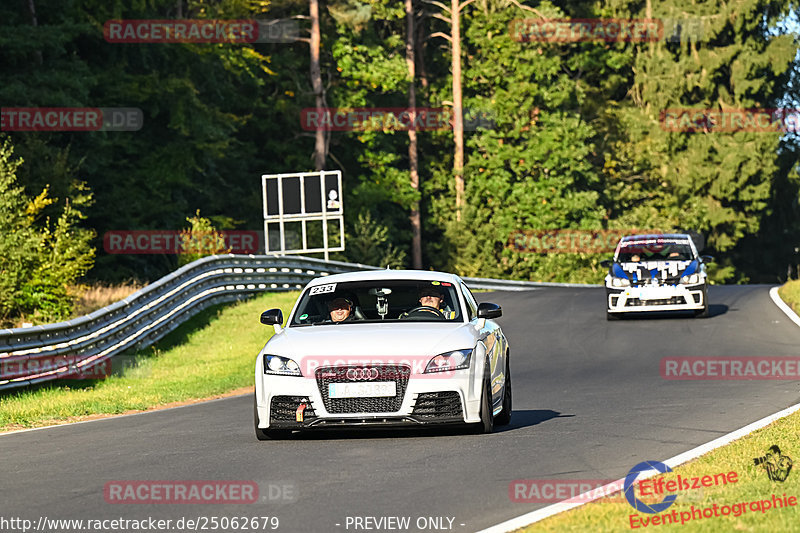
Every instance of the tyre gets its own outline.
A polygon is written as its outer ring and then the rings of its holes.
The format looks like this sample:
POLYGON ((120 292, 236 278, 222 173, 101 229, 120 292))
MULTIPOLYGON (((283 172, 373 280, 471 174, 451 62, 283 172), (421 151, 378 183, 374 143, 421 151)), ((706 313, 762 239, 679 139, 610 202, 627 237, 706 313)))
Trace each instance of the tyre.
POLYGON ((258 423, 259 419, 258 416, 256 398, 254 393, 254 423, 256 436, 259 441, 270 440, 279 440, 288 438, 291 434, 291 430, 262 429, 258 427, 258 423))
POLYGON ((487 360, 481 396, 480 422, 474 424, 473 432, 477 434, 492 433, 494 426, 494 419, 492 405, 491 384, 490 367, 487 360))
POLYGON ((505 371, 506 381, 504 386, 503 407, 501 413, 498 414, 494 421, 494 424, 502 426, 510 424, 512 413, 512 388, 510 366, 508 358, 508 354, 506 354, 506 367, 505 371))
POLYGON ((709 305, 707 297, 707 286, 704 286, 702 292, 703 296, 704 308, 696 312, 695 316, 699 318, 707 318, 710 316, 709 311, 709 305))
POLYGON ((613 321, 620 320, 620 318, 621 318, 619 313, 615 313, 608 311, 607 312, 606 317, 608 321, 613 321))

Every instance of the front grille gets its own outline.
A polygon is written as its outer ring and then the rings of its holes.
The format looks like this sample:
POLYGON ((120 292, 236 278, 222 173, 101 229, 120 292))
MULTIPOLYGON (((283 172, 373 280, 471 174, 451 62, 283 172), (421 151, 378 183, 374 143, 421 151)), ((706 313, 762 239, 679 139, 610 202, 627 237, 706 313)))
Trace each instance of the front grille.
POLYGON ((315 373, 316 381, 326 409, 330 413, 356 413, 397 412, 401 407, 411 371, 410 367, 406 365, 372 365, 370 366, 347 366, 318 368, 315 373), (337 398, 330 398, 328 385, 332 383, 353 383, 354 381, 347 379, 346 374, 349 369, 378 369, 378 374, 377 378, 358 382, 377 382, 394 381, 396 385, 396 395, 391 397, 337 398))
POLYGON ((674 296, 667 299, 641 300, 637 298, 630 298, 626 300, 626 306, 644 306, 667 305, 674 305, 685 304, 686 302, 683 296, 674 296))
POLYGON ((270 411, 270 423, 277 422, 289 422, 296 423, 296 412, 298 407, 305 402, 307 406, 303 412, 303 417, 306 421, 317 417, 312 406, 309 398, 304 396, 275 396, 271 398, 270 411))
POLYGON ((658 286, 675 286, 680 284, 680 277, 656 278, 642 278, 635 280, 631 280, 631 286, 637 287, 658 286))
POLYGON ((459 393, 454 391, 443 392, 423 393, 418 395, 416 403, 411 416, 425 419, 442 418, 462 418, 462 407, 459 393))

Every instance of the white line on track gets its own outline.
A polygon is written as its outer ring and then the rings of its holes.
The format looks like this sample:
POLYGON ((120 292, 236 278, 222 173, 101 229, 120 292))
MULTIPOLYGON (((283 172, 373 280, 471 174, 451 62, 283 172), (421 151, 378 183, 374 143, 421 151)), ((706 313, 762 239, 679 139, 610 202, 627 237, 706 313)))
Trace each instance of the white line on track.
POLYGON ((794 312, 780 297, 778 293, 778 287, 772 287, 769 292, 770 297, 777 307, 786 314, 789 319, 793 321, 796 325, 800 326, 800 318, 794 312))
MULTIPOLYGON (((513 531, 555 515, 581 506, 609 494, 611 489, 618 489, 624 485, 624 477, 598 488, 593 489, 573 498, 571 502, 561 502, 547 506, 482 530, 477 533, 504 533, 513 531)), ((800 410, 800 404, 796 404, 783 410, 768 416, 714 440, 666 460, 662 462, 672 468, 697 458, 711 451, 727 444, 790 414, 800 410)), ((772 300, 794 323, 800 327, 800 318, 780 298, 778 294, 778 287, 772 287, 769 293, 772 300)), ((644 472, 636 479, 646 479, 659 473, 652 470, 648 472, 644 472)))

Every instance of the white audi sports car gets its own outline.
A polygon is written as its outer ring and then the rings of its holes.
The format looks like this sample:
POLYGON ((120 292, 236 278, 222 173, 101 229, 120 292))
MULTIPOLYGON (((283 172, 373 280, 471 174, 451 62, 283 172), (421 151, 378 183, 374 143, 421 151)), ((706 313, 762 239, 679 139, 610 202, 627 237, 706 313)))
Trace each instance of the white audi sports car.
POLYGON ((286 327, 281 309, 271 309, 261 314, 261 322, 273 326, 275 331, 255 360, 254 430, 259 440, 287 438, 293 431, 340 427, 425 426, 439 424, 468 424, 476 432, 491 433, 494 426, 510 423, 512 398, 508 343, 499 325, 493 319, 501 317, 501 307, 491 303, 478 304, 464 282, 456 275, 429 271, 389 270, 352 272, 314 279, 307 285, 292 309, 286 327))
POLYGON ((624 313, 636 312, 686 310, 694 312, 696 316, 708 317, 709 307, 707 296, 707 285, 706 264, 714 259, 710 256, 699 256, 691 236, 687 234, 653 234, 649 235, 635 235, 623 237, 617 245, 612 261, 604 261, 600 264, 608 267, 609 271, 605 278, 607 301, 607 319, 612 320, 617 319, 624 313))

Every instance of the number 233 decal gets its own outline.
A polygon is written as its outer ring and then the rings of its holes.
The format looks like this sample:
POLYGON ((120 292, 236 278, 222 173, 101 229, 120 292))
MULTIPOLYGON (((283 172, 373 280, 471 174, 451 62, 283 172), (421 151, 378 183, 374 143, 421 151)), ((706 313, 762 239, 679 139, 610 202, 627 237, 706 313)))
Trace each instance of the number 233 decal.
POLYGON ((333 284, 329 284, 317 286, 310 289, 310 295, 330 293, 334 292, 336 287, 336 283, 331 283, 333 284))

